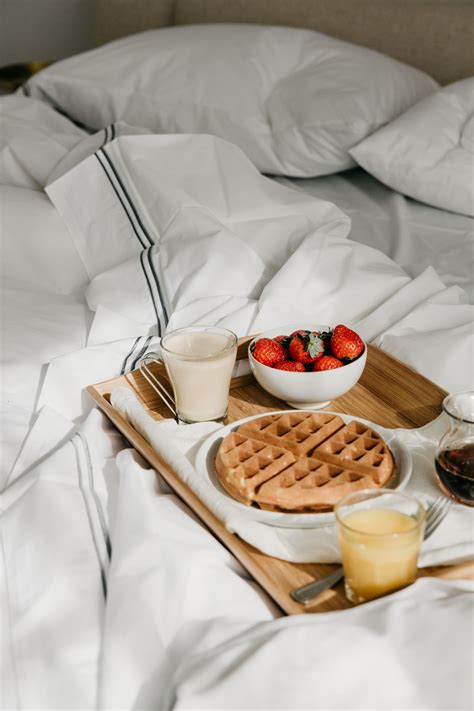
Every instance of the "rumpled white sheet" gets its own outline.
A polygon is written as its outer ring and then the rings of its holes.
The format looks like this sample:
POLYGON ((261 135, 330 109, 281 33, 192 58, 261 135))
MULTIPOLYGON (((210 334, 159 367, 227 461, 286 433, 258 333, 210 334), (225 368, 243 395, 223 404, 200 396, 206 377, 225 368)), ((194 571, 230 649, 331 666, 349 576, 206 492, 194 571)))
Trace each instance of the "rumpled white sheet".
POLYGON ((285 188, 261 176, 239 150, 225 142, 209 136, 121 136, 50 185, 47 192, 66 222, 91 282, 86 296, 92 310, 106 309, 122 317, 124 339, 136 323, 135 337, 163 330, 199 322, 214 323, 231 328, 241 335, 296 320, 352 323, 364 337, 382 345, 451 391, 474 386, 473 360, 474 356, 474 307, 468 304, 466 294, 458 287, 447 288, 431 267, 412 279, 397 264, 377 250, 346 239, 350 226, 345 216, 331 204, 285 188), (430 356, 433 352, 445 354, 449 342, 449 362, 430 356), (419 331, 429 350, 416 337, 419 331))
POLYGON ((126 451, 119 455, 120 487, 116 517, 116 535, 112 537, 114 554, 110 573, 99 689, 99 708, 111 710, 126 708, 193 709, 224 711, 315 709, 405 710, 468 709, 473 690, 469 659, 473 645, 472 628, 467 622, 472 613, 474 584, 466 582, 421 581, 403 591, 348 612, 298 616, 270 622, 271 609, 246 583, 238 569, 226 567, 226 554, 215 540, 201 532, 192 518, 183 519, 183 508, 152 473, 142 468, 136 454, 126 451))
POLYGON ((446 286, 460 285, 468 295, 470 303, 474 303, 474 220, 464 215, 450 213, 412 200, 390 189, 361 169, 356 169, 320 178, 300 179, 276 178, 277 182, 318 198, 335 202, 351 219, 350 239, 380 250, 396 262, 414 279, 429 266, 433 267, 446 286))
POLYGON ((47 104, 18 94, 0 97, 0 183, 42 191, 48 177, 58 162, 75 146, 82 141, 87 134, 68 119, 60 114, 47 104))
POLYGON ((114 478, 108 482, 108 466, 124 443, 99 412, 95 411, 71 440, 70 435, 74 425, 49 409, 43 409, 39 415, 18 460, 9 485, 0 495, 1 519, 2 617, 6 625, 2 630, 3 660, 8 666, 2 673, 2 687, 6 690, 5 709, 94 709, 97 689, 97 668, 100 650, 108 561, 108 500, 108 486, 114 485, 114 478))
POLYGON ((464 709, 472 688, 469 666, 462 658, 472 647, 472 635, 463 625, 471 610, 473 584, 420 583, 391 599, 381 600, 347 613, 336 613, 310 618, 294 617, 270 623, 263 623, 251 629, 245 621, 217 621, 210 625, 196 625, 182 631, 180 641, 193 649, 193 654, 177 660, 172 679, 170 698, 175 710, 194 709, 251 709, 266 711, 270 709, 345 709, 358 710, 428 709, 464 709), (442 649, 455 649, 461 656, 460 666, 439 664, 442 649), (440 629, 450 627, 449 634, 444 638, 440 629), (437 668, 437 677, 433 679, 432 669, 437 668))
MULTIPOLYGON (((106 300, 106 291, 92 286, 88 296, 99 295, 93 326, 82 293, 88 277, 133 259, 141 252, 109 184, 90 181, 86 200, 73 188, 63 199, 77 210, 80 226, 101 206, 104 219, 95 225, 90 243, 80 239, 76 228, 72 242, 55 209, 40 192, 2 187, 2 237, 6 246, 2 268, 9 308, 2 326, 9 334, 2 342, 2 442, 7 448, 2 477, 2 549, 0 581, 2 698, 5 708, 137 708, 250 708, 345 707, 359 703, 364 708, 467 708, 470 702, 468 618, 472 589, 468 584, 427 582, 401 593, 402 605, 391 597, 350 614, 271 622, 277 611, 230 556, 131 451, 113 457, 124 444, 95 411, 83 427, 84 440, 70 442, 74 419, 91 407, 80 387, 112 376, 135 361, 144 346, 155 344, 147 338, 149 300, 130 311, 129 283, 111 280, 120 299, 106 300), (110 529, 114 550, 113 567, 107 573, 108 599, 105 620, 100 561, 107 567, 107 552, 102 523, 110 529), (367 685, 367 669, 394 689, 388 700, 381 685, 367 685), (343 685, 332 660, 337 657, 346 669, 355 669, 343 685), (308 656, 287 654, 301 643, 308 656), (451 649, 439 670, 440 650, 451 649), (32 423, 34 427, 20 451, 23 436, 32 423)), ((334 258, 317 275, 328 314, 344 301, 344 313, 365 320, 370 338, 393 338, 391 345, 426 373, 435 360, 440 382, 464 377, 463 360, 469 347, 469 314, 458 291, 447 291, 430 271, 414 282, 393 263, 371 251, 355 250, 344 236, 349 222, 334 206, 277 190, 250 167, 233 148, 185 136, 180 150, 164 138, 159 154, 149 150, 148 138, 126 140, 144 141, 141 156, 130 154, 129 168, 139 180, 140 212, 154 238, 152 215, 176 247, 183 238, 183 257, 217 243, 212 234, 231 234, 229 258, 235 266, 235 281, 221 279, 231 298, 207 300, 207 311, 195 311, 187 298, 213 284, 189 271, 187 288, 180 295, 172 281, 170 294, 181 309, 175 323, 191 321, 204 313, 217 322, 228 317, 236 329, 249 330, 262 304, 261 320, 279 318, 261 297, 256 276, 278 277, 267 295, 283 296, 278 307, 286 308, 284 292, 291 285, 291 301, 308 306, 312 319, 322 316, 319 302, 306 303, 302 285, 280 268, 317 226, 334 236, 334 258), (439 349, 441 334, 450 351, 451 362, 426 356, 426 344, 439 349), (345 274, 352 271, 363 290, 339 290, 345 274), (428 338, 404 330, 407 323, 428 338), (337 264, 345 267, 335 274, 327 270, 337 264), (248 251, 253 251, 248 274, 248 251)), ((40 122, 46 140, 23 143, 20 167, 10 149, 15 133, 14 115, 6 149, 0 153, 0 175, 36 189, 67 146, 56 141, 56 117, 40 122)), ((19 116, 25 110, 37 121, 36 104, 21 104, 19 116)), ((79 135, 62 121, 70 147, 79 135)), ((213 265, 218 276, 223 255, 218 251, 213 265)), ((330 249, 330 241, 321 235, 320 252, 330 249)), ((176 249, 177 278, 181 258, 176 249)), ((205 276, 206 258, 199 262, 205 276)), ((149 249, 156 260, 160 250, 149 249)))
POLYGON ((470 667, 472 631, 467 622, 472 611, 473 583, 461 582, 421 581, 407 590, 347 612, 273 620, 279 613, 232 557, 131 449, 116 453, 124 445, 102 415, 94 410, 72 441, 67 439, 72 424, 46 408, 40 415, 24 447, 8 489, 2 495, 2 581, 0 591, 1 637, 5 708, 10 709, 159 709, 286 709, 460 709, 468 711, 472 690, 470 667), (107 537, 114 554, 109 568, 107 537), (58 430, 68 441, 56 445, 58 430))
MULTIPOLYGON (((45 194, 32 189, 0 185, 0 230, 1 236, 0 283, 0 320, 1 326, 0 349, 1 368, 0 379, 0 406, 5 415, 0 423, 0 436, 3 444, 0 459, 0 491, 5 483, 23 441, 31 425, 38 406, 39 396, 49 361, 85 346, 92 315, 84 299, 84 289, 87 282, 87 276, 60 217, 45 194)), ((67 378, 58 384, 67 400, 67 378)))

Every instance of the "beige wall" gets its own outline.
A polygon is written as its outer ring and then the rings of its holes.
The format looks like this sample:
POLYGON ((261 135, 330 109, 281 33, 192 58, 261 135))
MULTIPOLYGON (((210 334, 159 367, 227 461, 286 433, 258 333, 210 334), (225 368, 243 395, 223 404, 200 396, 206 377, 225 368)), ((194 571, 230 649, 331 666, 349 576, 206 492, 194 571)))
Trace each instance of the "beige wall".
POLYGON ((48 61, 72 55, 92 47, 93 43, 96 0, 0 0, 0 66, 33 60, 48 61))
POLYGON ((248 22, 287 25, 312 29, 352 42, 370 47, 426 71, 443 84, 474 74, 474 0, 97 0, 98 18, 96 39, 99 44, 130 33, 171 24, 189 24, 205 22, 248 22))
POLYGON ((0 65, 35 60, 53 60, 78 53, 103 42, 148 28, 184 23, 224 21, 229 22, 254 22, 282 24, 318 29, 329 34, 377 49, 427 71, 444 84, 474 73, 474 0, 0 0, 0 65))

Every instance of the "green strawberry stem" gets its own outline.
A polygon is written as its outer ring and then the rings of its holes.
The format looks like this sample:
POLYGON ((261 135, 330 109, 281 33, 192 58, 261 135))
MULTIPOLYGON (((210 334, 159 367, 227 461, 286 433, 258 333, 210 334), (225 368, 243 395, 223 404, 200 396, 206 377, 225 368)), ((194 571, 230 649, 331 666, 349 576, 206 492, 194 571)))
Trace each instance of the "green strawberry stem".
POLYGON ((309 335, 304 337, 306 349, 311 358, 313 358, 320 354, 324 352, 324 344, 322 338, 311 332, 309 335))

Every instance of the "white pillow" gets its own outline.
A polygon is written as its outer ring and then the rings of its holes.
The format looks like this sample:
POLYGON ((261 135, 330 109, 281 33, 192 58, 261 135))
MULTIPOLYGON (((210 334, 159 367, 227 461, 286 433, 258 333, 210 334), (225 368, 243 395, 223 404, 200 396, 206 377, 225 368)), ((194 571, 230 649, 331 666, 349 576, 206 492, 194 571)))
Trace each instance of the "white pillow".
POLYGON ((450 85, 425 98, 389 124, 360 143, 349 152, 361 166, 381 181, 399 192, 436 207, 467 215, 474 216, 474 78, 469 78, 450 85))
POLYGON ((55 64, 33 77, 28 84, 32 95, 60 106, 68 115, 96 130, 120 120, 161 133, 210 133, 237 144, 262 172, 300 177, 308 177, 332 173, 355 166, 347 150, 436 88, 436 82, 422 72, 381 54, 310 31, 281 27, 218 24, 185 26, 153 30, 129 37, 55 64))

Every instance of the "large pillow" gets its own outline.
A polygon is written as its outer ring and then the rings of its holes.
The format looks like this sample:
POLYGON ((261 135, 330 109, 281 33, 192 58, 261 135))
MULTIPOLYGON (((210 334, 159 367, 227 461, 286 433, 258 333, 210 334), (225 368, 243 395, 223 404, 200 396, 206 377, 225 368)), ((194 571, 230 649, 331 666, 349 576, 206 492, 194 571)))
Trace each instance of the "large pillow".
POLYGON ((436 82, 425 74, 384 55, 310 31, 281 27, 218 24, 185 26, 154 30, 129 37, 55 64, 36 75, 28 84, 32 95, 52 102, 76 120, 96 130, 120 120, 160 133, 210 133, 237 144, 262 172, 306 178, 331 173, 355 166, 348 151, 361 140, 437 88, 436 82))
POLYGON ((443 88, 422 100, 392 122, 367 138, 350 151, 355 160, 370 173, 392 188, 418 200, 440 208, 474 217, 474 78, 468 78, 443 88))

